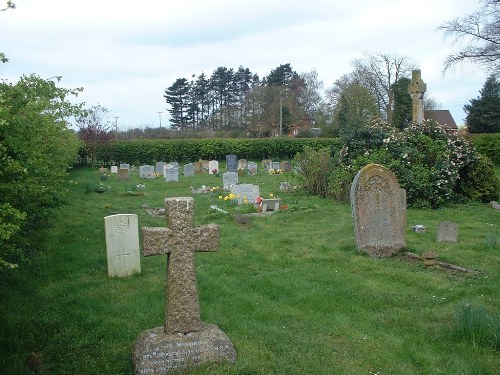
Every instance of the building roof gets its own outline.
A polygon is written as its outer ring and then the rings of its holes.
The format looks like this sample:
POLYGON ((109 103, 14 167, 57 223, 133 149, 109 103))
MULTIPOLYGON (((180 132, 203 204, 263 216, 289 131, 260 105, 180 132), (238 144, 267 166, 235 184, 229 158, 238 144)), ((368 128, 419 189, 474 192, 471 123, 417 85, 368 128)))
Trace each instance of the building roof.
POLYGON ((424 111, 424 118, 427 119, 433 120, 442 125, 454 130, 457 130, 458 128, 449 110, 426 110, 428 111, 424 111))

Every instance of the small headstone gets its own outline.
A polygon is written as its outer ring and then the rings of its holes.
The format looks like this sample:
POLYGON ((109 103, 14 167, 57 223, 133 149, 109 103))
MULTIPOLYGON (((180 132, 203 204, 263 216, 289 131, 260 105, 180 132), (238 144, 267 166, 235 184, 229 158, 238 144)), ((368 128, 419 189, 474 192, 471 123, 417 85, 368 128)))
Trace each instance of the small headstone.
POLYGON ((458 226, 457 224, 453 222, 445 221, 446 222, 442 222, 438 223, 437 232, 437 242, 458 242, 458 226))
POLYGON ((194 174, 197 175, 198 175, 202 174, 202 163, 200 162, 195 162, 193 163, 194 167, 194 174))
POLYGON ((166 163, 162 161, 158 161, 160 162, 156 162, 155 169, 156 173, 157 173, 164 177, 163 172, 164 174, 164 167, 166 163))
POLYGON ((236 172, 227 172, 223 174, 223 189, 225 190, 229 190, 229 188, 233 185, 239 184, 238 183, 238 173, 236 172))
POLYGON ((139 248, 138 217, 134 214, 118 214, 104 217, 105 225, 106 244, 107 254, 108 276, 113 277, 120 277, 129 276, 135 273, 140 273, 141 271, 139 248))
POLYGON ((247 169, 247 167, 248 163, 246 159, 238 159, 238 170, 243 169, 247 169))
POLYGON ((165 176, 166 182, 178 182, 179 180, 178 175, 179 177, 179 169, 177 168, 167 168, 169 169, 165 169, 165 176))
POLYGON ((219 164, 217 160, 211 160, 208 165, 209 174, 215 174, 219 172, 219 164))
POLYGON ((226 168, 227 172, 237 172, 238 167, 238 163, 237 156, 233 154, 229 154, 231 155, 226 155, 226 168))
POLYGON ((170 169, 174 168, 174 166, 173 165, 168 163, 169 164, 165 164, 164 167, 163 171, 163 175, 165 178, 167 174, 167 170, 170 169))
POLYGON ((248 174, 251 175, 256 175, 257 173, 258 168, 257 167, 257 163, 253 162, 248 162, 247 166, 248 174))
POLYGON ((261 163, 261 166, 267 170, 268 164, 272 162, 272 160, 270 159, 263 159, 261 163))
POLYGON ((108 169, 104 167, 100 167, 98 171, 99 171, 100 174, 106 174, 108 173, 108 169))
POLYGON ((132 360, 135 375, 148 374, 158 375, 184 368, 212 362, 226 361, 235 362, 236 353, 230 339, 216 325, 201 323, 194 257, 195 251, 216 251, 219 245, 219 229, 217 225, 194 226, 194 200, 191 196, 181 198, 166 198, 165 205, 170 228, 142 228, 144 256, 168 254, 167 283, 167 296, 164 326, 146 330, 140 334, 134 346, 132 360))
POLYGON ((139 169, 139 174, 141 178, 153 178, 155 177, 154 174, 155 171, 154 166, 150 165, 141 165, 139 169))
POLYGON ((358 250, 368 254, 372 257, 381 257, 390 256, 405 247, 403 212, 401 205, 401 191, 395 175, 389 169, 377 164, 369 164, 358 172, 353 181, 350 194, 356 242, 358 250))
POLYGON ((118 166, 111 166, 111 173, 114 174, 116 173, 117 175, 118 171, 118 166))
POLYGON ((276 170, 280 170, 280 163, 278 162, 271 162, 269 166, 269 169, 268 170, 272 169, 276 171, 276 170))
POLYGON ((193 177, 194 175, 194 167, 193 163, 188 163, 190 164, 185 164, 183 170, 185 178, 186 177, 193 177))
POLYGON ((126 163, 121 163, 119 167, 119 169, 127 169, 130 173, 130 165, 126 163))
POLYGON ((245 196, 248 204, 253 204, 256 200, 260 195, 259 190, 259 185, 247 184, 237 184, 230 187, 230 192, 238 197, 238 205, 244 204, 245 196))
POLYGON ((118 178, 120 181, 124 181, 129 179, 129 169, 125 168, 120 168, 118 171, 118 178))
POLYGON ((283 171, 284 172, 291 172, 292 170, 292 166, 290 161, 284 161, 281 163, 281 167, 283 171))
POLYGON ((278 211, 280 207, 280 198, 273 198, 269 199, 262 199, 261 206, 261 212, 274 211, 278 211))

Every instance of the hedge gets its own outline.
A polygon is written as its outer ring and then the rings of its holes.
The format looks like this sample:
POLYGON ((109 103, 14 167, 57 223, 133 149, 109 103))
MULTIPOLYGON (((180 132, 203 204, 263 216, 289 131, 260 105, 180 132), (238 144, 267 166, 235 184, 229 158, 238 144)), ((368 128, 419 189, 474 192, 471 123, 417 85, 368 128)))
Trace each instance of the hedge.
POLYGON ((340 150, 341 146, 339 140, 334 138, 279 138, 251 139, 183 139, 149 140, 115 141, 107 145, 103 145, 98 153, 97 160, 100 165, 117 164, 123 162, 139 165, 159 161, 193 162, 199 159, 214 160, 224 160, 227 154, 236 154, 239 158, 252 160, 271 159, 284 159, 293 158, 298 152, 302 152, 307 145, 316 150, 323 148, 329 148, 334 152, 340 150))
POLYGON ((486 156, 491 159, 495 166, 500 166, 500 133, 494 133, 492 134, 486 134, 468 135, 469 139, 476 148, 481 154, 486 156))

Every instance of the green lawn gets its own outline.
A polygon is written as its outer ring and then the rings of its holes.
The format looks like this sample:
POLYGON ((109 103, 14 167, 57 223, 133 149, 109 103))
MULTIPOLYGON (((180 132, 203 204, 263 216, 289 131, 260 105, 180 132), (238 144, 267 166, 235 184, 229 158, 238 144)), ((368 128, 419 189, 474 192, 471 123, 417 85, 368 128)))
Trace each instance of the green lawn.
POLYGON ((481 204, 458 205, 434 211, 409 209, 406 233, 407 251, 420 254, 428 250, 437 251, 440 260, 480 271, 476 274, 465 274, 432 268, 400 256, 389 259, 372 259, 356 252, 350 206, 298 193, 279 193, 279 181, 294 180, 290 175, 269 176, 261 172, 256 176, 241 176, 240 183, 260 183, 261 196, 279 195, 293 210, 262 217, 252 217, 250 224, 239 224, 230 216, 208 209, 211 204, 224 205, 217 192, 210 194, 191 194, 190 187, 222 185, 222 177, 206 175, 180 179, 177 183, 165 183, 164 179, 142 180, 135 173, 128 182, 119 182, 114 174, 103 182, 110 190, 101 194, 87 191, 90 183, 100 184, 97 170, 76 170, 71 173, 72 183, 68 184, 67 205, 58 210, 45 230, 34 241, 38 248, 31 263, 0 277, 0 368, 2 374, 30 374, 25 362, 31 357, 31 367, 41 366, 41 374, 132 374, 131 349, 137 336, 144 330, 162 325, 164 315, 166 256, 141 258, 142 273, 129 278, 108 279, 103 217, 114 213, 137 213, 140 226, 165 226, 165 220, 148 215, 141 205, 160 207, 167 196, 195 196, 195 224, 217 223, 221 229, 220 249, 214 253, 196 253, 196 259, 202 321, 217 324, 231 339, 239 356, 236 363, 201 367, 189 373, 196 374, 492 374, 500 374, 500 352, 490 344, 463 339, 457 327, 455 314, 464 303, 482 307, 493 317, 500 315, 500 212, 481 204), (437 222, 448 220, 459 223, 459 244, 435 243, 437 222), (428 231, 419 235, 410 230, 414 224, 424 224, 428 231), (144 183, 147 187, 131 191, 137 183, 144 183))

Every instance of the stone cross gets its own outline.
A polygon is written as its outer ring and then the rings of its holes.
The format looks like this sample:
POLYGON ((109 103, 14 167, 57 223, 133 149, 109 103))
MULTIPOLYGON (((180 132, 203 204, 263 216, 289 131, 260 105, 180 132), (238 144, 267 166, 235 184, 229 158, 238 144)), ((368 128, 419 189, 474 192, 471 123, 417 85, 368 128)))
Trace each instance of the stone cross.
POLYGON ((196 272, 194 258, 194 251, 217 251, 219 244, 219 227, 214 224, 199 226, 193 226, 194 220, 194 199, 190 197, 165 198, 167 218, 170 224, 170 228, 158 227, 142 227, 143 243, 143 252, 144 256, 168 254, 166 311, 165 316, 164 330, 166 334, 198 332, 202 330, 196 280, 196 272))
POLYGON ((408 91, 412 98, 412 121, 418 123, 422 123, 424 119, 424 111, 423 98, 426 91, 426 85, 423 81, 421 77, 421 70, 412 70, 412 79, 408 91))

